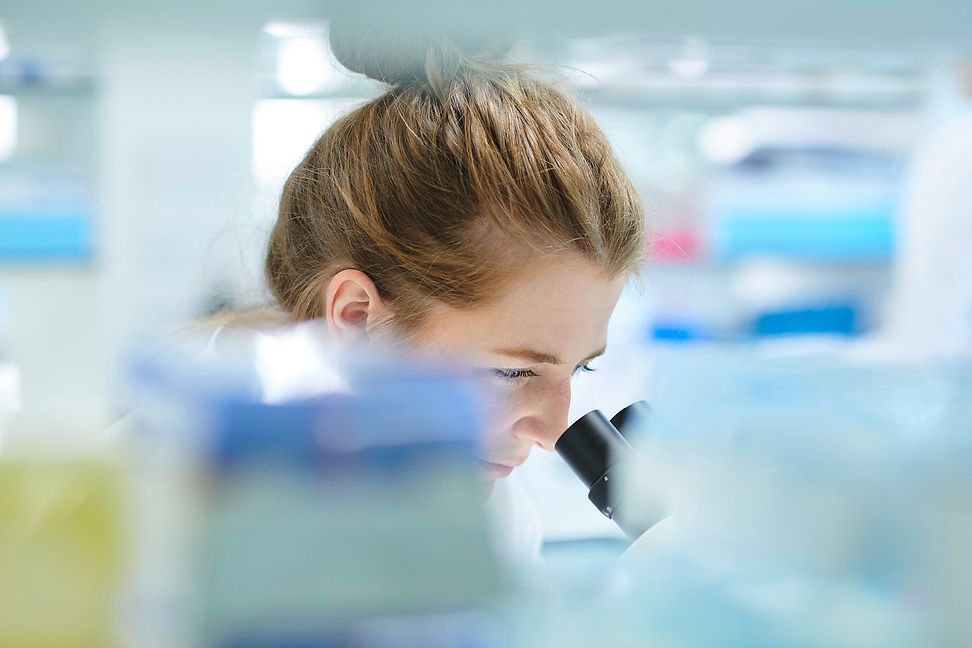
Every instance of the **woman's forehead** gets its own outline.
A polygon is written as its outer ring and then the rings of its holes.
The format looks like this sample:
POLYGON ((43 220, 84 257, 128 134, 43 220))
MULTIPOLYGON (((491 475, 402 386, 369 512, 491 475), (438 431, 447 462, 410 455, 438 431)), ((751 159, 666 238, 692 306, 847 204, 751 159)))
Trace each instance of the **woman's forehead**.
POLYGON ((524 271, 494 300, 485 305, 471 309, 457 309, 443 306, 433 309, 425 343, 445 351, 451 346, 457 351, 474 350, 480 353, 491 353, 505 349, 528 349, 574 362, 603 346, 608 322, 624 285, 624 278, 607 278, 592 264, 562 263, 550 264, 524 271))

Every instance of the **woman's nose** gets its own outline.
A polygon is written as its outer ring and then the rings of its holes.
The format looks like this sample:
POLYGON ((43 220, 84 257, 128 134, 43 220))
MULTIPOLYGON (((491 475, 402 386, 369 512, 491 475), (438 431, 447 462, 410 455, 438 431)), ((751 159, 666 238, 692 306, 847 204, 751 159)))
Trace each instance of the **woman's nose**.
POLYGON ((516 435, 531 441, 548 451, 553 451, 556 443, 567 427, 567 418, 571 395, 569 381, 546 393, 535 402, 536 407, 535 414, 520 421, 519 429, 513 428, 516 435))

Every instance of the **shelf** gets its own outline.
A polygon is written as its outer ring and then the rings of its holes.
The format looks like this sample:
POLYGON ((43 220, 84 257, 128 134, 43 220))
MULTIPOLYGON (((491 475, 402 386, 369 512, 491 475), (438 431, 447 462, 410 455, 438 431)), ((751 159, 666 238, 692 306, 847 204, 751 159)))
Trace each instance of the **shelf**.
POLYGON ((96 86, 96 76, 85 68, 46 65, 35 61, 14 59, 0 62, 0 94, 16 96, 89 96, 94 93, 96 86))

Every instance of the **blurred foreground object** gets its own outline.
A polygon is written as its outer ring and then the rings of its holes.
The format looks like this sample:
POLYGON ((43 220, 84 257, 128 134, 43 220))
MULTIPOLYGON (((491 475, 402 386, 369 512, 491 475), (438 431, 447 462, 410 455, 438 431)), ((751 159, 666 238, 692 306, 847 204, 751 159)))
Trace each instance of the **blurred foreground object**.
POLYGON ((918 149, 911 164, 904 197, 899 237, 901 250, 895 266, 897 295, 889 313, 888 342, 898 353, 917 358, 949 358, 959 354, 972 357, 972 200, 972 63, 966 62, 953 72, 959 88, 950 88, 952 95, 939 100, 949 106, 938 110, 946 115, 938 116, 938 124, 918 149))
POLYGON ((710 351, 665 369, 654 394, 655 415, 634 445, 642 464, 625 476, 630 502, 664 497, 671 517, 632 546, 617 580, 627 626, 677 646, 969 646, 972 630, 965 608, 972 593, 972 388, 972 368, 965 366, 855 365, 834 357, 802 356, 772 358, 741 351, 710 351))
POLYGON ((9 648, 104 648, 117 645, 115 624, 124 567, 124 496, 120 466, 108 461, 54 456, 10 452, 0 458, 0 645, 9 648))
POLYGON ((141 646, 220 646, 343 645, 356 636, 362 646, 385 644, 361 640, 377 618, 418 615, 413 625, 400 621, 399 633, 428 632, 429 622, 420 615, 468 612, 491 600, 499 592, 499 579, 489 541, 475 451, 480 422, 479 407, 472 390, 457 377, 370 357, 339 357, 325 352, 312 327, 238 335, 210 344, 207 356, 169 354, 144 361, 138 371, 143 407, 139 415, 138 556, 136 634, 141 646))

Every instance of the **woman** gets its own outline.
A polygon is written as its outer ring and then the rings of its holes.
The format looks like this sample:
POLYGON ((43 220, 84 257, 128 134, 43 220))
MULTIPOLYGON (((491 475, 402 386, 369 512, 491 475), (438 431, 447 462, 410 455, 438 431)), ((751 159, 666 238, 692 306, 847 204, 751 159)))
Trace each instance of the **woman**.
POLYGON ((518 67, 499 64, 481 50, 463 52, 444 38, 420 38, 376 47, 374 40, 333 28, 331 36, 333 52, 346 67, 388 84, 388 91, 338 120, 317 140, 286 181, 265 264, 268 283, 279 305, 296 321, 323 317, 331 337, 343 345, 393 338, 466 367, 483 370, 503 393, 504 406, 483 446, 482 465, 490 480, 507 477, 536 446, 550 451, 566 426, 572 378, 605 350, 608 321, 627 278, 641 265, 644 235, 643 211, 635 191, 590 115, 560 91, 518 67))

